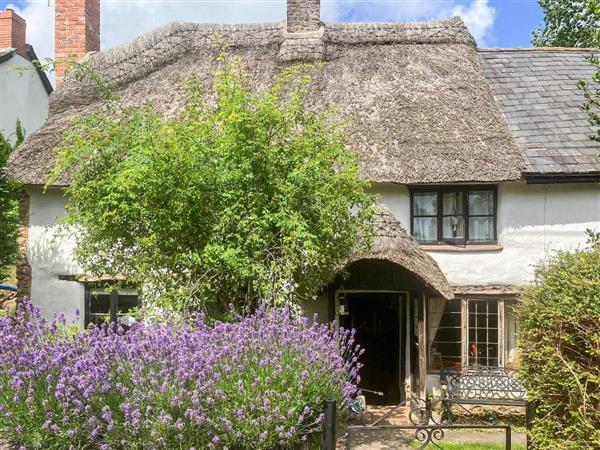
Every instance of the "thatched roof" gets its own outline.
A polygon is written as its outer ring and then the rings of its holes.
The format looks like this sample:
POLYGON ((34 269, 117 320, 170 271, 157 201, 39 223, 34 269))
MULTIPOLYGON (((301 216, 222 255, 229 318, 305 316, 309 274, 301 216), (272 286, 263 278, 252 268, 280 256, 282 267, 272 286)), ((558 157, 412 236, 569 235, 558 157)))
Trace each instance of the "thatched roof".
MULTIPOLYGON (((326 24, 317 32, 289 34, 283 24, 218 25, 173 23, 142 36, 125 45, 90 56, 92 68, 106 79, 114 81, 127 104, 140 104, 151 99, 165 116, 172 116, 183 107, 184 91, 180 82, 195 75, 210 88, 215 67, 215 36, 228 45, 247 67, 251 84, 257 89, 263 89, 278 71, 297 60, 323 60, 324 64, 313 77, 314 87, 309 101, 316 111, 333 106, 347 126, 348 147, 358 153, 364 177, 377 182, 415 183, 494 182, 518 179, 524 162, 501 116, 480 68, 473 40, 460 18, 421 23, 326 24)), ((25 184, 43 184, 48 171, 55 164, 55 148, 60 143, 63 132, 75 116, 100 109, 101 104, 92 94, 92 86, 68 76, 50 98, 50 112, 46 124, 31 136, 11 157, 9 170, 14 178, 25 184)), ((56 184, 65 186, 70 181, 67 174, 56 184)))
POLYGON ((438 294, 445 299, 454 299, 454 289, 449 284, 436 262, 424 251, 420 248, 418 243, 396 219, 389 210, 381 205, 379 205, 373 221, 374 231, 374 238, 369 251, 365 253, 352 255, 348 261, 346 267, 352 263, 364 259, 370 259, 385 260, 397 264, 412 274, 423 283, 425 287, 438 294))

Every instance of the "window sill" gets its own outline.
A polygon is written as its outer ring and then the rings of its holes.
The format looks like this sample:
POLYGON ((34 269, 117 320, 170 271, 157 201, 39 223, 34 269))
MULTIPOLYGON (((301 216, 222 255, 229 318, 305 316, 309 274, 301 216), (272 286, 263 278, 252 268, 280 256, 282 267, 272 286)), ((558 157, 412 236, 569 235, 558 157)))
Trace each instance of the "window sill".
POLYGON ((504 247, 500 244, 485 244, 477 245, 457 246, 445 244, 421 244, 420 249, 425 251, 432 252, 488 252, 501 251, 504 247))

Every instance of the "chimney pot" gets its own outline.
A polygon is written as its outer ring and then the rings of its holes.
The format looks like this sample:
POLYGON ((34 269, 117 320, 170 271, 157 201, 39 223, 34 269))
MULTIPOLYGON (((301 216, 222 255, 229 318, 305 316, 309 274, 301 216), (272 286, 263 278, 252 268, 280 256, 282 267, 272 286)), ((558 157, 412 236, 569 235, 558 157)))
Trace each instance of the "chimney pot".
POLYGON ((55 7, 55 57, 57 61, 55 74, 57 85, 63 79, 69 66, 63 60, 70 59, 80 60, 89 52, 100 50, 100 0, 56 0, 55 7))
POLYGON ((18 52, 24 56, 28 56, 26 44, 26 21, 13 10, 9 8, 0 12, 0 48, 15 48, 18 52))
POLYGON ((320 0, 287 0, 287 31, 291 33, 300 32, 309 32, 318 30, 321 26, 320 17, 320 0))

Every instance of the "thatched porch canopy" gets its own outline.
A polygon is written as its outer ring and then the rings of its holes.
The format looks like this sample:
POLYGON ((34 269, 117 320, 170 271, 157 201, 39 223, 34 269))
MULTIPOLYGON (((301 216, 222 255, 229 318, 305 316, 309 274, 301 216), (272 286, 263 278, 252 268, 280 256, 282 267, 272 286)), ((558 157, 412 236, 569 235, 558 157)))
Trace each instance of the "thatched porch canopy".
POLYGON ((374 237, 370 250, 365 253, 352 255, 346 264, 346 268, 353 263, 362 260, 384 260, 395 264, 407 271, 422 283, 424 289, 429 291, 446 299, 454 299, 454 290, 449 284, 436 262, 424 251, 420 249, 417 241, 408 233, 387 208, 378 205, 378 210, 374 217, 373 223, 374 227, 374 237))
MULTIPOLYGON (((173 23, 142 36, 125 45, 91 55, 90 67, 105 79, 114 82, 126 105, 139 105, 150 100, 165 117, 172 117, 182 109, 185 99, 184 80, 197 76, 204 85, 208 95, 213 95, 213 74, 216 68, 216 39, 228 45, 230 53, 238 55, 247 68, 249 81, 256 90, 264 89, 283 68, 299 61, 320 61, 324 63, 313 73, 313 86, 308 102, 314 110, 334 109, 347 130, 347 148, 358 153, 363 177, 375 182, 414 183, 496 182, 519 179, 524 165, 523 158, 507 128, 481 70, 473 38, 459 18, 421 23, 387 23, 325 24, 317 32, 289 34, 283 23, 232 25, 173 23)), ((29 137, 10 159, 9 170, 13 178, 26 185, 44 184, 48 172, 54 165, 63 133, 76 116, 100 110, 103 104, 94 94, 94 83, 68 76, 50 98, 50 113, 45 125, 29 137)), ((421 255, 411 264, 425 267, 430 264, 421 255)), ((63 187, 70 182, 69 174, 65 174, 56 184, 63 187)))

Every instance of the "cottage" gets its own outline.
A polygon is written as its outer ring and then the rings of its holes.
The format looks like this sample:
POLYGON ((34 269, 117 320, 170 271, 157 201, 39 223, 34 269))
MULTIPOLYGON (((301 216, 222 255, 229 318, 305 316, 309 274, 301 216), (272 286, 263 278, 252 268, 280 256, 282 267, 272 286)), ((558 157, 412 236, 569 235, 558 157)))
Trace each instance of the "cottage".
MULTIPOLYGON (((579 106, 582 100, 575 83, 592 75, 594 69, 583 59, 590 52, 579 49, 479 49, 459 17, 422 23, 376 23, 324 24, 319 21, 319 1, 288 0, 288 21, 281 23, 234 25, 172 23, 114 49, 89 55, 92 67, 116 85, 125 102, 135 105, 151 99, 167 117, 181 109, 184 95, 179 81, 193 75, 208 80, 214 68, 214 34, 219 35, 248 67, 250 82, 259 90, 282 68, 299 61, 323 61, 322 68, 315 74, 310 103, 315 110, 334 106, 349 125, 348 147, 358 152, 363 176, 370 180, 382 206, 375 220, 377 235, 369 253, 353 256, 346 266, 347 276, 337 278, 317 301, 304 306, 307 313, 318 312, 321 320, 335 320, 358 329, 358 339, 369 348, 362 380, 364 387, 384 390, 386 403, 399 401, 412 391, 421 393, 439 382, 440 368, 471 365, 506 366, 516 365, 515 338, 518 327, 512 309, 521 288, 533 280, 534 264, 552 251, 586 245, 585 228, 600 229, 600 161, 595 155, 600 150, 588 137, 591 130, 579 106)), ((92 93, 92 85, 67 76, 51 98, 49 120, 10 158, 11 175, 26 186, 20 209, 25 223, 21 235, 21 259, 19 265, 19 296, 30 296, 46 315, 63 311, 72 320, 77 309, 83 311, 80 326, 111 309, 115 315, 137 301, 134 292, 98 292, 93 279, 85 276, 72 257, 73 239, 54 239, 55 223, 65 213, 64 187, 70 183, 68 173, 43 193, 44 177, 55 161, 55 149, 73 116, 97 110, 103 104, 92 93)), ((87 44, 96 42, 98 0, 70 0, 69 12, 90 25, 67 36, 82 52, 99 49, 87 44)), ((65 21, 63 0, 57 0, 57 28, 65 21)))
POLYGON ((13 144, 16 140, 15 129, 18 119, 27 134, 32 132, 42 125, 47 116, 48 110, 48 98, 53 89, 45 73, 37 67, 34 63, 38 58, 32 46, 26 43, 26 21, 10 8, 0 12, 0 133, 13 144), (28 69, 31 73, 22 73, 28 69))

